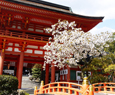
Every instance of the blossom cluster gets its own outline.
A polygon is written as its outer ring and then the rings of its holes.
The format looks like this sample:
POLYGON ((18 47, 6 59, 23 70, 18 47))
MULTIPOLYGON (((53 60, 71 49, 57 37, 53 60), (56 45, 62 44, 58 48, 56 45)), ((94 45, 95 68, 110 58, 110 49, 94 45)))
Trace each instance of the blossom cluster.
POLYGON ((70 22, 70 23, 67 21, 66 20, 64 21, 59 20, 58 23, 55 24, 51 26, 53 28, 46 28, 45 31, 51 33, 52 33, 53 37, 52 39, 50 36, 49 41, 44 47, 45 50, 47 50, 44 57, 45 61, 44 62, 44 66, 45 68, 46 64, 50 64, 52 63, 56 66, 60 68, 64 66, 66 64, 73 65, 77 65, 77 64, 81 59, 86 58, 87 58, 87 54, 89 54, 89 56, 99 56, 101 54, 105 54, 104 49, 105 46, 109 46, 107 45, 106 44, 106 40, 107 42, 110 38, 109 39, 110 34, 108 33, 102 33, 98 35, 92 35, 91 33, 82 31, 82 29, 81 28, 77 28, 77 24, 76 26, 75 22, 70 22), (73 56, 74 54, 74 58, 73 56))

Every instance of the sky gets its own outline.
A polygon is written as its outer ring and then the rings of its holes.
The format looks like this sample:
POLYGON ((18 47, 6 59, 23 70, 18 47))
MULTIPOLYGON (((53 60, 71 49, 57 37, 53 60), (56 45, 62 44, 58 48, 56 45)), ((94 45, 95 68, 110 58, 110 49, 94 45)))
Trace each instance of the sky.
POLYGON ((99 23, 99 24, 89 31, 90 32, 93 34, 99 34, 101 32, 107 32, 105 31, 111 32, 115 32, 115 0, 42 0, 45 1, 50 2, 66 6, 71 7, 71 8, 73 12, 74 13, 87 16, 95 16, 97 17, 104 16, 103 22, 99 23))

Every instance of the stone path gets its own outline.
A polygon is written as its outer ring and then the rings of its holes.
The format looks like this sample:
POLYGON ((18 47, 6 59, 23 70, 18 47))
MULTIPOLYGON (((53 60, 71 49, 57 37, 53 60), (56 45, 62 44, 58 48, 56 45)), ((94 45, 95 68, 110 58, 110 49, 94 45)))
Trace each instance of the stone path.
POLYGON ((29 77, 27 76, 22 76, 22 88, 34 88, 36 85, 39 89, 39 84, 41 83, 37 83, 34 81, 29 80, 29 77))
POLYGON ((37 83, 34 81, 29 80, 29 77, 27 76, 22 76, 22 87, 20 88, 23 88, 18 90, 23 90, 27 92, 28 93, 30 94, 28 95, 34 95, 34 89, 36 85, 38 89, 40 84, 41 83, 37 83))

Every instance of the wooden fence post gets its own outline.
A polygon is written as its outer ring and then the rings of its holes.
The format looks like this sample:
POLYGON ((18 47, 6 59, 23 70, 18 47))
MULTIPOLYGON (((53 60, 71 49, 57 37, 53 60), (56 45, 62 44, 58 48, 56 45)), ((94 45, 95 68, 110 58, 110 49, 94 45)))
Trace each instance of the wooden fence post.
POLYGON ((35 86, 34 93, 34 95, 37 95, 37 92, 36 94, 37 90, 37 86, 35 86))
POLYGON ((88 81, 88 77, 84 77, 83 80, 82 86, 82 90, 83 94, 81 95, 87 95, 86 90, 87 90, 89 86, 88 81))
POLYGON ((89 88, 89 95, 94 95, 93 86, 94 85, 90 85, 89 88))
POLYGON ((40 90, 39 89, 39 94, 43 94, 43 91, 44 81, 41 81, 40 90))

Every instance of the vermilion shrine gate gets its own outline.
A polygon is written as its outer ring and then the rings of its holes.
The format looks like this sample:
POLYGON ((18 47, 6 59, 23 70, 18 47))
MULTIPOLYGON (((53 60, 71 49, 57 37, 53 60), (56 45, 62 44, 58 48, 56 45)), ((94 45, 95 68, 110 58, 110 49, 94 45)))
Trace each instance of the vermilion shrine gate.
MULTIPOLYGON (((2 75, 4 66, 9 66, 9 64, 6 63, 10 61, 10 67, 11 66, 14 67, 16 74, 16 78, 17 76, 19 83, 19 87, 17 88, 21 88, 22 77, 23 71, 23 67, 30 68, 35 64, 44 64, 44 58, 45 50, 43 50, 43 46, 48 42, 48 38, 53 36, 50 34, 45 32, 44 29, 45 28, 49 27, 54 24, 57 23, 58 19, 67 20, 71 22, 74 21, 76 22, 78 28, 82 28, 83 31, 86 32, 93 28, 95 26, 100 22, 102 21, 103 17, 92 17, 75 14, 71 11, 69 7, 64 6, 47 2, 39 0, 0 0, 0 53, 0 75, 2 75)), ((51 82, 55 82, 55 69, 57 69, 53 66, 46 65, 45 82, 46 85, 48 83, 49 73, 49 67, 51 70, 51 82)), ((73 69, 68 67, 67 68, 68 72, 66 81, 70 81, 70 69, 73 69)), ((60 80, 61 82, 61 77, 60 80)))

